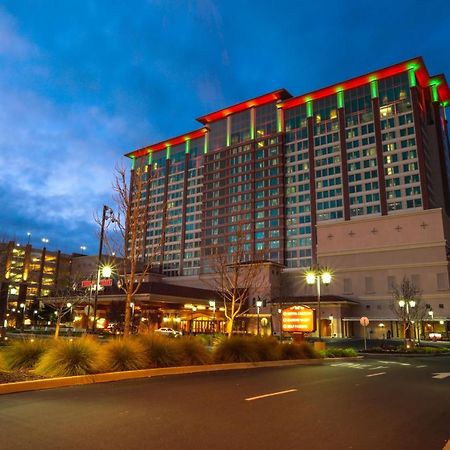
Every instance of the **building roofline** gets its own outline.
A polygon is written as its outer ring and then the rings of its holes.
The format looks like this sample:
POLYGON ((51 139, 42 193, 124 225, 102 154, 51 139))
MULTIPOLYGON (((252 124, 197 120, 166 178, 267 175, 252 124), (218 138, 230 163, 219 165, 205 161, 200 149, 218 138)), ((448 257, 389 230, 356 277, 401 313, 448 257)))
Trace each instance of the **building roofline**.
POLYGON ((160 142, 137 149, 125 154, 126 157, 133 158, 137 158, 148 154, 154 152, 166 149, 168 147, 172 147, 183 143, 188 141, 203 137, 207 131, 206 127, 202 127, 202 128, 180 135, 160 142))
POLYGON ((362 86, 369 83, 374 80, 378 80, 399 74, 414 68, 418 82, 423 87, 431 85, 431 81, 436 79, 440 81, 438 89, 440 102, 450 101, 450 93, 449 88, 444 76, 440 75, 432 77, 429 74, 422 57, 417 57, 387 67, 382 69, 376 70, 357 77, 316 90, 287 100, 277 105, 281 109, 289 109, 312 100, 316 100, 338 93, 336 92, 344 91, 362 86))
POLYGON ((251 107, 256 106, 260 106, 274 101, 285 100, 293 96, 285 89, 283 88, 262 95, 227 107, 223 109, 218 110, 198 118, 196 120, 202 123, 207 124, 213 122, 228 116, 228 115, 243 111, 251 107))

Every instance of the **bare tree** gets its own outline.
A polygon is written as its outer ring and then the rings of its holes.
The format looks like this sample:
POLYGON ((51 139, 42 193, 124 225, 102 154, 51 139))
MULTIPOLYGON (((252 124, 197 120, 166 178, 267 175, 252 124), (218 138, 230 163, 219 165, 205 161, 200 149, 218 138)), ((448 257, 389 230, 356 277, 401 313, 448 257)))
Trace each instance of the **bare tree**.
POLYGON ((125 313, 124 336, 129 336, 131 321, 131 306, 133 299, 154 263, 155 250, 148 250, 146 244, 147 228, 149 220, 149 201, 141 201, 142 197, 148 194, 151 178, 151 171, 148 166, 142 164, 132 170, 129 183, 127 179, 127 169, 121 166, 116 166, 113 186, 116 209, 112 230, 105 234, 105 241, 110 250, 123 260, 121 278, 119 286, 125 293, 125 313))
POLYGON ((52 296, 45 297, 41 299, 45 305, 53 309, 56 316, 56 324, 54 338, 58 340, 62 320, 70 313, 72 313, 74 306, 86 300, 86 292, 79 289, 78 284, 74 279, 67 279, 60 283, 60 286, 54 291, 52 296))
POLYGON ((408 278, 404 277, 400 285, 393 286, 392 294, 393 300, 391 306, 391 308, 397 317, 403 322, 403 326, 405 345, 406 347, 407 336, 407 332, 412 329, 415 333, 420 344, 421 323, 427 315, 426 307, 421 298, 421 292, 413 282, 408 278))
POLYGON ((247 249, 250 243, 247 237, 248 232, 243 224, 240 223, 236 225, 236 232, 231 240, 230 251, 227 253, 223 247, 216 248, 208 259, 209 271, 213 273, 209 279, 205 278, 205 282, 213 287, 218 293, 223 301, 224 313, 226 320, 226 333, 231 337, 236 319, 242 316, 248 311, 247 304, 248 294, 251 289, 255 294, 264 284, 260 270, 262 266, 262 258, 255 257, 253 261, 249 261, 250 251, 247 249))

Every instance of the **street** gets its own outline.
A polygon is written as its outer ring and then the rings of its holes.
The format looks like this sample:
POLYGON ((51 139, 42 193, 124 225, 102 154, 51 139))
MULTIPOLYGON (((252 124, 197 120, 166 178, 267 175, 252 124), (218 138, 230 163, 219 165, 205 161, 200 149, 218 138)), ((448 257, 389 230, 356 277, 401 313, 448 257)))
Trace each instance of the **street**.
POLYGON ((414 449, 441 450, 450 436, 450 357, 405 357, 371 356, 363 359, 328 361, 323 365, 260 369, 163 377, 7 395, 0 397, 0 424, 1 448, 8 449, 272 449, 374 449, 391 450, 414 449))

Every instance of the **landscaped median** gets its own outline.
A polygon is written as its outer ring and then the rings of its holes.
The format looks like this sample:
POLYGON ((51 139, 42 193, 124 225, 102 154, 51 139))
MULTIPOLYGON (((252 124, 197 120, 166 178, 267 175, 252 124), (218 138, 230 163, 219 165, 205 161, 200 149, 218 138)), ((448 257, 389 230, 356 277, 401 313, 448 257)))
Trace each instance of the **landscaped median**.
POLYGON ((118 339, 102 344, 89 337, 51 342, 38 340, 17 341, 2 349, 0 353, 2 371, 0 373, 8 383, 0 384, 0 394, 53 388, 176 374, 181 374, 304 364, 320 364, 324 356, 357 356, 355 351, 341 349, 336 354, 320 355, 308 343, 292 344, 281 344, 274 338, 243 337, 221 338, 215 339, 212 346, 210 340, 199 337, 187 337, 173 339, 147 334, 127 339, 118 339))

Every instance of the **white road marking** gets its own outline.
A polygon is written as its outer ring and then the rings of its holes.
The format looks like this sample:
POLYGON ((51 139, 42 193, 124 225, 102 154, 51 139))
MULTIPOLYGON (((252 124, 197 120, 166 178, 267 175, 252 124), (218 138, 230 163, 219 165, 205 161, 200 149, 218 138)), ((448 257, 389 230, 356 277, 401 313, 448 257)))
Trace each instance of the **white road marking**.
POLYGON ((424 368, 428 366, 426 365, 418 365, 420 366, 416 366, 416 368, 424 368))
POLYGON ((263 398, 274 396, 281 395, 289 393, 299 391, 296 389, 292 389, 288 390, 282 391, 266 394, 262 395, 248 398, 244 399, 247 401, 251 401, 263 398))
POLYGON ((367 377, 372 377, 386 374, 386 372, 380 372, 379 373, 369 374, 365 376, 367 377))
POLYGON ((330 364, 330 366, 335 367, 344 367, 358 369, 364 369, 369 367, 371 366, 367 364, 351 363, 336 363, 334 364, 330 364))
POLYGON ((446 372, 448 373, 434 373, 432 377, 432 378, 437 379, 444 379, 448 377, 450 377, 450 372, 446 372))
POLYGON ((379 366, 371 368, 368 370, 375 370, 387 368, 387 366, 379 366))
POLYGON ((404 363, 392 361, 378 361, 379 363, 386 364, 396 364, 404 366, 409 366, 412 364, 408 363, 404 363))

